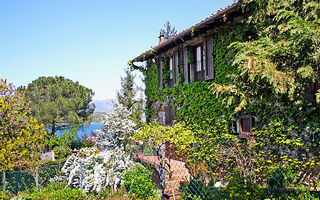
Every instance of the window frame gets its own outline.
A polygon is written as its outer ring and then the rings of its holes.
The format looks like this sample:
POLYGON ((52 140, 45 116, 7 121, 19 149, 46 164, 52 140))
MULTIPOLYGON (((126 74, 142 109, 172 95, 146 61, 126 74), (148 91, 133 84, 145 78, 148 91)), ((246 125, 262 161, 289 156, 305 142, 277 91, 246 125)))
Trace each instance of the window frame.
POLYGON ((195 58, 195 70, 196 74, 198 72, 202 72, 204 70, 203 67, 203 44, 200 44, 194 47, 195 49, 195 54, 194 52, 195 58), (198 67, 198 66, 200 66, 200 71, 198 67), (198 56, 198 52, 199 53, 201 54, 198 56), (200 57, 200 59, 198 58, 199 57, 200 57), (199 49, 199 52, 198 51, 199 49))
POLYGON ((170 73, 169 78, 171 80, 175 79, 174 78, 173 72, 174 66, 174 56, 172 56, 169 58, 169 62, 168 69, 170 73))
POLYGON ((252 115, 250 115, 246 114, 248 115, 243 115, 239 116, 239 120, 238 125, 239 129, 239 133, 238 133, 240 138, 246 138, 250 135, 252 134, 253 122, 253 120, 252 115), (245 131, 243 131, 244 128, 242 122, 240 121, 245 120, 243 119, 249 120, 249 132, 245 131))

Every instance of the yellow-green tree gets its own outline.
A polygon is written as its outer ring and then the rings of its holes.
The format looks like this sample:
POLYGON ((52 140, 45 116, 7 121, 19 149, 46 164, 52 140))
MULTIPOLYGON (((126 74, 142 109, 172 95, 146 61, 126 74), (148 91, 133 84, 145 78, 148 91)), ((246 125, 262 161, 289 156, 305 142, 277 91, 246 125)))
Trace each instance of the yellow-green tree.
POLYGON ((47 133, 44 128, 44 126, 37 123, 37 120, 31 117, 29 105, 25 100, 24 95, 16 90, 12 84, 8 84, 6 80, 0 78, 0 171, 11 170, 15 166, 31 159, 38 158, 44 145, 47 133))

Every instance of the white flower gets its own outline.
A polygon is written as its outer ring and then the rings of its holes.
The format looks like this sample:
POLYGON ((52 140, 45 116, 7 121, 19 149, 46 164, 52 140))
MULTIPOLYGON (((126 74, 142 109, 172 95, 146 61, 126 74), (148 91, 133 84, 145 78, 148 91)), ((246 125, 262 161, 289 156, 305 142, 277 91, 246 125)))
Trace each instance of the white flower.
POLYGON ((89 192, 94 191, 98 192, 102 189, 110 186, 116 190, 118 186, 122 185, 122 177, 124 173, 136 164, 135 162, 131 160, 129 156, 125 154, 125 152, 119 149, 111 150, 106 150, 102 152, 98 153, 95 148, 83 148, 75 155, 71 155, 66 162, 62 168, 62 172, 64 173, 64 177, 68 185, 71 185, 77 188, 80 188, 80 161, 82 166, 81 170, 82 172, 82 186, 85 192, 89 192))

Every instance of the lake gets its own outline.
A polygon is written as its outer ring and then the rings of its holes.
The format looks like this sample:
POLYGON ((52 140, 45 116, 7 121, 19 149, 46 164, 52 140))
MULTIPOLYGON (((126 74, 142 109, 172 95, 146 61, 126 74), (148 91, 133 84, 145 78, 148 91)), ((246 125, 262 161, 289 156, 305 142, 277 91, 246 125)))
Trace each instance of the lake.
MULTIPOLYGON (((82 138, 82 136, 91 134, 93 131, 97 130, 101 130, 101 129, 103 125, 103 123, 93 123, 91 124, 87 127, 83 128, 79 128, 77 137, 82 138)), ((57 130, 56 135, 58 135, 64 132, 65 131, 58 131, 57 130)))
POLYGON ((101 130, 101 129, 103 125, 103 123, 94 123, 92 124, 91 124, 87 127, 82 129, 81 127, 78 131, 78 137, 81 138, 82 136, 91 134, 93 131, 97 130, 101 130))

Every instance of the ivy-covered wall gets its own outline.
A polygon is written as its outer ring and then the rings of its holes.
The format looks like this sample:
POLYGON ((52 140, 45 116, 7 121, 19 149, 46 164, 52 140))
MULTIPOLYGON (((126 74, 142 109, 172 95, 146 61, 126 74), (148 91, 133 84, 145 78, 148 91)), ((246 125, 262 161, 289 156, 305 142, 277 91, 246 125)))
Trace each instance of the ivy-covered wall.
MULTIPOLYGON (((190 124, 196 125, 202 129, 210 129, 217 119, 223 116, 227 116, 232 119, 233 107, 225 108, 225 107, 210 90, 210 86, 213 82, 220 83, 228 83, 228 76, 234 73, 237 73, 237 69, 231 65, 235 52, 227 47, 233 42, 245 40, 247 31, 245 25, 239 23, 239 24, 223 28, 216 33, 212 35, 213 39, 214 71, 214 80, 190 83, 186 85, 182 85, 182 49, 179 50, 179 87, 167 87, 161 90, 158 89, 158 62, 149 62, 147 68, 145 82, 146 88, 145 92, 147 99, 146 116, 148 121, 151 121, 157 117, 158 111, 168 105, 173 106, 175 113, 175 120, 180 121, 184 121, 190 124)), ((163 76, 164 84, 167 76, 163 76)), ((166 74, 165 67, 163 74, 166 74)), ((165 61, 168 59, 162 59, 165 61)))

